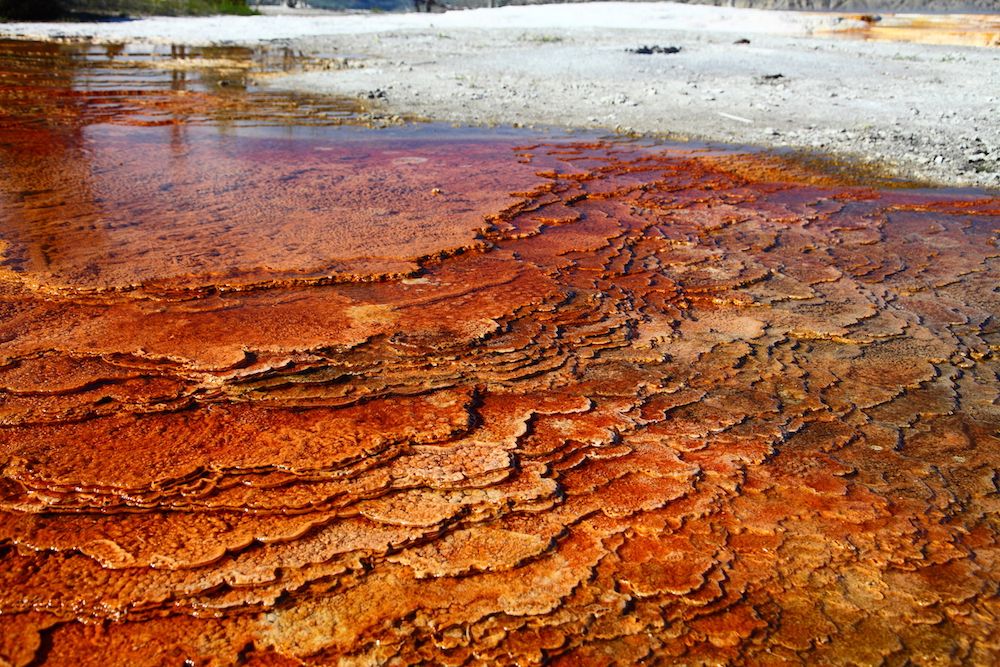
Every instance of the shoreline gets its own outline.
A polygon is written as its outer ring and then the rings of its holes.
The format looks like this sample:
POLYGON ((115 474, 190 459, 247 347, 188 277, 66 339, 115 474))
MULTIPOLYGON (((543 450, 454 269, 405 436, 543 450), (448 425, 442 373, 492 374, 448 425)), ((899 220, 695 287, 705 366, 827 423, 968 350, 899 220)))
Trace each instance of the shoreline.
POLYGON ((807 151, 871 167, 903 180, 961 187, 1000 188, 1000 126, 995 115, 1000 105, 1000 48, 864 40, 842 35, 864 23, 846 15, 724 8, 670 3, 590 3, 509 7, 430 14, 297 14, 286 12, 259 17, 155 18, 108 24, 0 24, 0 37, 79 41, 267 46, 330 56, 339 63, 330 69, 261 77, 256 84, 281 90, 367 99, 374 113, 470 125, 542 126, 807 151), (637 54, 628 51, 651 45, 680 47, 677 54, 637 54))

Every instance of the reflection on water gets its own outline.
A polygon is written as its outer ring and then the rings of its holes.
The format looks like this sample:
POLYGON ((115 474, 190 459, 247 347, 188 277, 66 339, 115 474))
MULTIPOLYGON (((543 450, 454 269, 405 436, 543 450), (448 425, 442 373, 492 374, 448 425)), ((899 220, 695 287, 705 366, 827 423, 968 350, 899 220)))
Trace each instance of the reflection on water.
MULTIPOLYGON (((159 260, 126 253, 129 235, 142 246, 150 246, 149 228, 161 229, 153 239, 167 257, 178 257, 178 248, 163 247, 174 234, 161 227, 165 219, 205 235, 218 233, 196 214, 196 198, 211 193, 174 189, 177 180, 204 188, 207 178, 229 179, 230 192, 252 164, 261 189, 271 188, 265 164, 240 143, 241 154, 223 165, 225 138, 241 128, 261 126, 325 126, 359 122, 362 108, 352 100, 322 99, 255 91, 247 76, 297 66, 289 50, 255 52, 248 49, 74 45, 7 41, 0 42, 0 212, 0 228, 5 244, 3 265, 30 281, 44 281, 42 273, 59 285, 74 281, 94 289, 105 282, 99 265, 132 262, 133 271, 106 280, 112 288, 170 275, 147 267, 159 260), (157 128, 144 131, 114 130, 126 126, 157 128)), ((293 265, 290 270, 329 270, 317 262, 308 266, 293 265)))
MULTIPOLYGON (((358 121, 359 106, 352 102, 318 101, 303 109, 302 99, 247 89, 246 72, 267 66, 268 58, 245 49, 187 49, 173 46, 167 53, 127 52, 124 47, 89 47, 8 43, 11 68, 0 78, 4 117, 0 124, 0 230, 7 245, 3 264, 27 284, 51 291, 201 286, 224 280, 230 286, 270 280, 336 279, 340 276, 399 274, 414 270, 413 260, 427 254, 470 246, 483 224, 483 214, 510 202, 507 192, 529 186, 532 170, 509 159, 514 140, 463 141, 456 132, 431 140, 407 131, 368 136, 336 126, 358 121)), ((292 67, 287 52, 279 58, 281 67, 292 67)))
POLYGON ((341 125, 358 113, 255 91, 247 76, 257 55, 9 45, 0 84, 0 662, 17 665, 306 664, 995 664, 1000 656, 994 621, 1000 557, 1000 321, 1000 199, 975 192, 880 190, 774 156, 634 141, 585 141, 467 130, 371 130, 341 125))
POLYGON ((301 58, 288 49, 258 50, 236 47, 171 47, 42 43, 0 40, 0 53, 4 66, 0 74, 0 109, 3 125, 122 123, 138 125, 203 124, 223 127, 237 125, 333 124, 358 121, 363 109, 359 101, 271 92, 255 89, 252 78, 273 72, 320 65, 331 60, 301 58))

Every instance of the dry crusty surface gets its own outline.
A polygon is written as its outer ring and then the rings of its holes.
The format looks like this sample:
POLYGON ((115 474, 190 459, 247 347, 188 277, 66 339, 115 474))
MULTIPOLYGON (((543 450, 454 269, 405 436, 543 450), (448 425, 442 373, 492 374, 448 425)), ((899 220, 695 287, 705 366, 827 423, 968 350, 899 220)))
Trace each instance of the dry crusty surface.
MULTIPOLYGON (((488 169, 532 170, 532 184, 486 216, 472 244, 429 256, 387 244, 415 269, 398 277, 359 271, 333 280, 290 280, 278 271, 230 290, 209 286, 219 270, 182 263, 120 289, 121 266, 150 260, 128 242, 68 264, 7 264, 0 285, 0 661, 15 665, 308 664, 995 664, 998 660, 1000 352, 1000 200, 975 196, 853 187, 777 159, 622 143, 543 143, 492 154, 488 169)), ((50 241, 21 236, 5 252, 32 258, 50 241)), ((7 152, 29 129, 7 118, 0 131, 7 152)), ((35 210, 33 195, 5 203, 13 216, 35 210)), ((65 193, 60 215, 94 194, 65 193)), ((414 193, 427 184, 403 168, 414 193)), ((459 187, 452 164, 438 174, 459 187)), ((19 184, 3 171, 5 197, 19 184)))

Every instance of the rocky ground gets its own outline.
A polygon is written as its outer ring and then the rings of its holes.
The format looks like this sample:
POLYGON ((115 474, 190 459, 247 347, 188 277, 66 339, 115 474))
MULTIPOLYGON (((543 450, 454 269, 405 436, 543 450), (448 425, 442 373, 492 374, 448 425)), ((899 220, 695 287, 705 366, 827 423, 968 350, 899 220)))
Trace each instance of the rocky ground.
POLYGON ((904 179, 960 186, 1000 187, 1000 48, 869 41, 857 38, 866 27, 857 17, 764 11, 667 3, 587 3, 426 14, 269 16, 241 19, 158 19, 86 27, 0 25, 0 35, 162 42, 269 44, 329 57, 328 68, 261 80, 260 85, 370 99, 375 117, 404 116, 467 124, 543 125, 807 150, 872 164, 904 179), (680 47, 678 53, 635 53, 630 50, 656 45, 680 47))
POLYGON ((548 30, 437 30, 397 32, 371 37, 310 40, 308 48, 337 48, 366 55, 356 66, 336 72, 306 73, 274 81, 271 85, 349 95, 375 96, 379 109, 389 114, 413 114, 456 123, 540 124, 805 149, 875 163, 905 178, 961 185, 1000 186, 1000 50, 857 41, 822 37, 751 35, 748 44, 737 44, 738 32, 622 31, 548 30), (641 55, 627 50, 654 44, 679 46, 680 53, 641 55))

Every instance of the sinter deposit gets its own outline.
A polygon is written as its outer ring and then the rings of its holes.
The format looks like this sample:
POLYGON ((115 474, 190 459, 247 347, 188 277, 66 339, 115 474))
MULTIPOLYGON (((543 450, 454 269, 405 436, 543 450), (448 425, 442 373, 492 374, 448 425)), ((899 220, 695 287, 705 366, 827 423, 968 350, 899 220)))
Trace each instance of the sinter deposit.
MULTIPOLYGON (((13 665, 560 664, 995 664, 1000 657, 997 631, 1000 299, 1000 200, 979 194, 872 188, 765 155, 615 140, 379 135, 357 143, 357 130, 262 128, 241 95, 199 94, 197 79, 128 94, 104 73, 82 92, 68 76, 0 78, 0 238, 0 662, 13 665)), ((65 56, 41 50, 17 56, 27 70, 65 56)))

